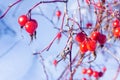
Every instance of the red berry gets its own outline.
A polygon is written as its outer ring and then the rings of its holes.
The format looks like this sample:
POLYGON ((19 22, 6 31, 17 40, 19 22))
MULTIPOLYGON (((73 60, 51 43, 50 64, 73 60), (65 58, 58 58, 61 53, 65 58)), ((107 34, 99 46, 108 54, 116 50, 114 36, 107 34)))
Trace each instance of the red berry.
POLYGON ((108 69, 105 67, 103 67, 102 70, 104 72, 108 69))
POLYGON ((89 4, 90 4, 90 0, 86 0, 86 3, 89 4))
POLYGON ((82 78, 81 80, 88 80, 86 78, 82 78))
POLYGON ((100 33, 101 32, 95 31, 93 33, 92 31, 90 38, 96 41, 98 40, 98 35, 99 37, 100 33))
POLYGON ((99 77, 102 77, 103 76, 103 72, 99 72, 99 77))
POLYGON ((113 27, 119 27, 120 21, 119 23, 119 19, 118 21, 117 19, 113 21, 113 27))
POLYGON ((56 16, 60 17, 61 15, 61 11, 59 9, 56 13, 56 16))
POLYGON ((102 3, 100 2, 99 1, 96 5, 97 8, 102 8, 102 3))
POLYGON ((54 66, 56 66, 58 62, 59 61, 55 60, 53 62, 54 66))
POLYGON ((96 41, 91 39, 88 39, 87 42, 87 49, 90 51, 95 51, 96 47, 96 41))
POLYGON ((116 27, 113 31, 113 35, 116 37, 120 37, 120 27, 116 27))
POLYGON ((29 18, 25 15, 21 15, 18 19, 18 22, 21 27, 22 27, 27 23, 28 19, 29 18))
POLYGON ((88 28, 90 28, 92 25, 92 23, 87 23, 86 26, 88 28))
POLYGON ((61 32, 60 32, 58 33, 57 34, 57 38, 60 39, 62 35, 61 36, 61 32))
POLYGON ((98 71, 94 71, 93 74, 94 77, 97 78, 99 77, 99 72, 98 71))
POLYGON ((87 71, 87 72, 90 77, 93 73, 93 71, 90 67, 87 71))
POLYGON ((38 24, 36 20, 32 19, 33 20, 29 20, 25 25, 25 28, 27 32, 31 35, 35 32, 37 27, 38 27, 38 24))
POLYGON ((83 68, 85 69, 82 69, 82 74, 86 74, 87 73, 87 69, 83 68))
POLYGON ((78 34, 77 32, 76 38, 75 36, 76 41, 80 43, 84 41, 86 37, 86 36, 83 32, 79 32, 78 34))
POLYGON ((84 53, 88 51, 86 44, 86 41, 83 41, 80 45, 80 50, 83 54, 84 53))
POLYGON ((105 44, 106 40, 107 40, 106 35, 102 34, 101 33, 98 37, 98 41, 100 44, 101 45, 105 44))

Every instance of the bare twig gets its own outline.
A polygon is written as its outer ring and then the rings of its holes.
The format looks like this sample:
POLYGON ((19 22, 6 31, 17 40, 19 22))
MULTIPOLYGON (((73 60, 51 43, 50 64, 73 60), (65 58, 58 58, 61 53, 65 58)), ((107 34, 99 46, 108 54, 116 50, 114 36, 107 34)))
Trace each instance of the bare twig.
POLYGON ((23 0, 19 0, 13 3, 13 4, 9 6, 7 10, 0 16, 0 19, 4 17, 13 6, 22 1, 23 0))
POLYGON ((36 4, 30 9, 29 10, 27 14, 30 14, 32 10, 41 4, 50 3, 59 3, 57 2, 62 3, 67 3, 67 0, 66 1, 62 0, 64 1, 58 0, 54 0, 52 1, 41 1, 36 4))
POLYGON ((41 65, 42 63, 43 68, 46 78, 46 80, 50 80, 49 79, 46 69, 44 62, 44 60, 42 56, 40 54, 41 61, 41 65))
MULTIPOLYGON (((67 77, 65 76, 68 72, 68 71, 70 64, 68 64, 65 68, 64 70, 58 78, 57 80, 61 80, 61 79, 65 77, 63 76, 67 77)), ((72 62, 73 65, 74 63, 75 62, 77 57, 78 57, 79 53, 79 50, 76 55, 71 62, 72 62)))
POLYGON ((115 75, 113 79, 113 80, 117 80, 118 77, 120 72, 120 65, 119 65, 115 75))

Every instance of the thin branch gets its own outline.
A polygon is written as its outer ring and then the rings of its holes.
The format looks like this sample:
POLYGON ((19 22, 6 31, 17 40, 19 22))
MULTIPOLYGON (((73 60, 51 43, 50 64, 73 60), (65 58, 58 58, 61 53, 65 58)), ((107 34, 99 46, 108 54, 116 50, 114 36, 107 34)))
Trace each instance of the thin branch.
POLYGON ((79 0, 77 0, 79 13, 80 20, 80 24, 82 27, 82 20, 81 13, 81 9, 80 6, 81 8, 79 0))
POLYGON ((22 1, 23 0, 19 0, 15 2, 7 8, 7 9, 0 17, 0 19, 4 17, 13 6, 22 1))
MULTIPOLYGON (((58 78, 57 80, 61 80, 65 75, 66 78, 65 73, 66 73, 67 75, 70 64, 68 64, 65 68, 64 70, 58 78)), ((79 50, 76 55, 71 62, 72 62, 73 65, 74 63, 75 62, 77 57, 78 57, 79 53, 79 50)))
POLYGON ((45 66, 43 57, 40 55, 41 61, 41 65, 42 63, 43 68, 46 78, 46 80, 49 80, 47 72, 45 68, 47 68, 45 66))
POLYGON ((81 57, 78 61, 77 64, 73 70, 72 74, 69 79, 70 80, 71 80, 79 67, 82 62, 84 58, 82 55, 81 57))
POLYGON ((69 18, 67 19, 75 23, 76 25, 77 23, 77 25, 81 31, 83 31, 79 23, 73 19, 71 18, 69 18))
POLYGON ((53 0, 55 1, 41 1, 36 4, 30 9, 29 10, 27 14, 31 13, 32 10, 41 4, 50 3, 67 3, 67 1, 53 0))
POLYGON ((32 54, 35 55, 40 54, 46 50, 48 51, 52 45, 55 40, 57 39, 57 34, 52 41, 51 41, 49 45, 39 52, 37 53, 32 54))
POLYGON ((119 58, 116 56, 109 50, 108 49, 107 47, 103 47, 103 49, 111 55, 120 65, 120 58, 119 58))
POLYGON ((120 65, 119 65, 115 75, 113 79, 113 80, 117 80, 118 77, 120 72, 120 65))

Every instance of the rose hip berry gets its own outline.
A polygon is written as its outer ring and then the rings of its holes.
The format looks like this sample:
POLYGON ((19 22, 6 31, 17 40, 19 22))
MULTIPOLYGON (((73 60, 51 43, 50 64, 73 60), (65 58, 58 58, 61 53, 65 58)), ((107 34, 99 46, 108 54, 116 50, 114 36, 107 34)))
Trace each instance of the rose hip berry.
POLYGON ((99 1, 96 5, 97 8, 102 8, 102 3, 100 2, 99 1))
POLYGON ((98 41, 100 44, 101 45, 105 44, 105 43, 107 40, 106 35, 102 34, 101 33, 98 37, 98 41))
POLYGON ((100 34, 101 33, 97 31, 93 31, 95 32, 92 32, 90 38, 96 41, 97 41, 100 34))
POLYGON ((80 33, 77 33, 75 38, 78 43, 80 43, 84 41, 86 37, 86 35, 82 32, 78 32, 80 33))
POLYGON ((90 76, 93 74, 93 70, 90 68, 87 70, 87 74, 90 76))
POLYGON ((56 13, 56 16, 59 17, 61 16, 61 11, 59 9, 56 13))
POLYGON ((108 69, 105 67, 103 67, 102 70, 104 72, 108 69))
POLYGON ((22 28, 27 22, 28 21, 28 17, 26 15, 22 15, 18 18, 18 22, 21 27, 22 28))
POLYGON ((117 19, 113 21, 113 27, 119 27, 120 21, 119 23, 119 19, 118 21, 117 19))
POLYGON ((96 41, 91 39, 88 39, 87 42, 87 49, 90 51, 95 51, 96 47, 96 41))
POLYGON ((33 34, 36 30, 36 29, 38 26, 38 24, 36 20, 32 19, 28 21, 25 25, 25 29, 30 35, 34 35, 33 34))
POLYGON ((92 23, 88 22, 86 25, 87 28, 90 28, 92 25, 92 23))
POLYGON ((86 2, 89 6, 90 3, 90 0, 86 0, 86 2))
POLYGON ((93 71, 93 76, 96 78, 100 77, 99 76, 99 72, 97 71, 93 71))
POLYGON ((59 32, 58 31, 57 36, 58 41, 60 39, 62 35, 61 36, 61 32, 59 32))
POLYGON ((120 27, 116 27, 113 31, 113 35, 116 37, 120 37, 120 27))
POLYGON ((99 72, 99 77, 102 77, 103 76, 103 72, 99 72))
POLYGON ((82 74, 86 74, 87 73, 87 69, 85 68, 83 69, 82 70, 82 74))
POLYGON ((56 66, 58 62, 56 59, 53 61, 54 66, 56 66))

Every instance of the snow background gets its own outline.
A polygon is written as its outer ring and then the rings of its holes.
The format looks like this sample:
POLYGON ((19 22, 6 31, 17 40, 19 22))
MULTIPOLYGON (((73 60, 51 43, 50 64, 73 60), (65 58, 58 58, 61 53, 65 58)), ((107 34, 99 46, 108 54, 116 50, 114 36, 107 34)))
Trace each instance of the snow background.
MULTIPOLYGON (((32 42, 29 46, 30 38, 29 36, 23 29, 21 33, 21 31, 18 23, 17 22, 19 16, 23 14, 26 14, 29 9, 36 3, 39 1, 35 0, 31 2, 30 0, 29 0, 25 0, 20 3, 14 6, 7 14, 4 18, 0 20, 0 64, 0 80, 46 80, 46 78, 43 70, 43 66, 41 65, 41 61, 39 57, 40 56, 35 56, 34 57, 33 52, 39 51, 46 47, 55 36, 58 31, 55 29, 53 29, 53 25, 46 20, 45 18, 40 16, 39 13, 39 8, 35 8, 33 11, 33 13, 38 13, 38 15, 32 15, 32 17, 38 21, 39 26, 37 30, 37 39, 32 42)), ((54 65, 52 65, 52 62, 55 58, 58 53, 64 48, 65 44, 64 44, 67 40, 68 39, 64 36, 63 36, 61 41, 60 42, 58 45, 56 40, 55 42, 52 47, 51 47, 49 52, 44 52, 43 55, 44 61, 49 78, 49 80, 56 80, 59 76, 59 75, 65 67, 68 62, 68 60, 64 61, 57 65, 60 67, 54 67, 54 65)), ((111 77, 116 72, 116 68, 117 64, 116 64, 114 59, 112 59, 106 63, 107 68, 110 69, 104 76, 101 80, 112 80, 111 77)), ((51 12, 54 10, 54 6, 57 5, 62 8, 60 8, 60 10, 64 11, 64 4, 60 4, 59 3, 55 4, 45 4, 41 6, 40 6, 45 14, 46 15, 50 18, 53 13, 51 12)), ((10 4, 16 1, 17 0, 1 0, 0 3, 0 15, 7 9, 10 4)), ((76 10, 76 0, 73 1, 74 0, 71 0, 69 3, 71 13, 75 8, 76 10), (72 4, 72 1, 74 2, 74 4, 72 4)), ((89 14, 86 12, 87 11, 83 9, 83 15, 84 13, 89 14)), ((98 62, 101 61, 102 57, 101 56, 98 60, 98 62)), ((56 26, 60 26, 60 22, 57 23, 56 26)), ((116 80, 120 80, 120 76, 119 78, 116 80)), ((53 20, 56 21, 56 18, 53 20)), ((78 46, 74 47, 77 48, 77 47, 78 46)), ((74 52, 76 51, 75 49, 74 52)), ((81 75, 76 75, 79 76, 81 75)))

